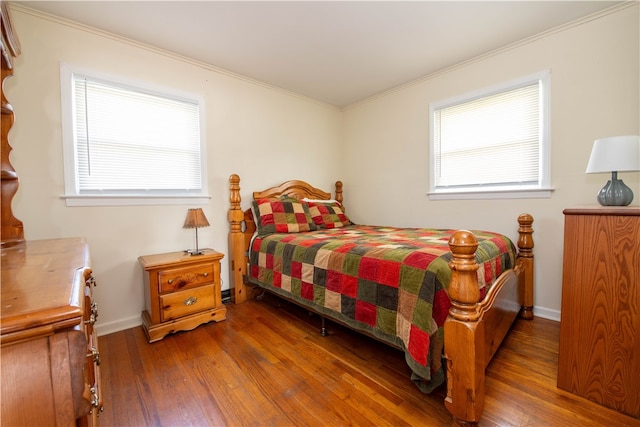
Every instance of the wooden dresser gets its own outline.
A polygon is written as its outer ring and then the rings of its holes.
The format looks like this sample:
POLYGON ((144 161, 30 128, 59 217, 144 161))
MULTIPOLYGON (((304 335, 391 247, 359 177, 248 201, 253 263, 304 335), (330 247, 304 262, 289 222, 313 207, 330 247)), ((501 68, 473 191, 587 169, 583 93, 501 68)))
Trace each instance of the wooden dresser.
POLYGON ((1 324, 1 426, 44 426, 97 425, 97 417, 101 410, 98 342, 93 326, 97 316, 97 308, 92 299, 92 288, 95 284, 92 274, 88 246, 82 238, 30 241, 2 249, 1 324))
POLYGON ((640 418, 640 207, 589 207, 564 210, 565 223, 561 321, 558 366, 558 387, 634 417, 640 418))
MULTIPOLYGON (((101 409, 98 341, 93 326, 97 316, 97 309, 92 299, 93 280, 87 243, 82 239, 65 239, 25 241, 23 223, 14 217, 11 204, 19 185, 18 175, 10 161, 9 154, 12 150, 8 136, 14 121, 14 110, 1 90, 1 145, 0 156, 1 176, 0 231, 2 248, 1 253, 0 390, 0 421, 3 427, 20 426, 95 426, 101 409)), ((4 0, 0 0, 1 42, 1 87, 7 77, 13 76, 13 59, 22 52, 11 19, 8 5, 4 0)))

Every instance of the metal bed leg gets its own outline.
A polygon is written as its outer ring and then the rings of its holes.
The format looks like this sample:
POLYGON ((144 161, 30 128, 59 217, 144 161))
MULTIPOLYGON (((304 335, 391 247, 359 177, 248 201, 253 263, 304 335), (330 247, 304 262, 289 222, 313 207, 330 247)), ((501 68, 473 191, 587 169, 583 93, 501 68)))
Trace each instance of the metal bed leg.
POLYGON ((323 316, 319 316, 321 317, 321 332, 320 332, 323 337, 327 336, 325 323, 325 319, 323 316))

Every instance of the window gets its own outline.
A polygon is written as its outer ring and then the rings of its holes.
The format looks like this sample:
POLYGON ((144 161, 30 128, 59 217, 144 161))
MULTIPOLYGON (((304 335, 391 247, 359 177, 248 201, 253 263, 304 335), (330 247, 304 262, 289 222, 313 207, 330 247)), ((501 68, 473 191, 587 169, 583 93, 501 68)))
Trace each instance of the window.
POLYGON ((550 197, 549 156, 549 71, 505 85, 430 105, 430 198, 496 198, 519 197, 550 197))
POLYGON ((206 187, 205 149, 201 130, 204 104, 198 97, 126 83, 120 80, 105 78, 92 72, 84 72, 62 64, 61 68, 63 111, 63 127, 65 166, 65 196, 68 206, 105 205, 207 203, 206 187))

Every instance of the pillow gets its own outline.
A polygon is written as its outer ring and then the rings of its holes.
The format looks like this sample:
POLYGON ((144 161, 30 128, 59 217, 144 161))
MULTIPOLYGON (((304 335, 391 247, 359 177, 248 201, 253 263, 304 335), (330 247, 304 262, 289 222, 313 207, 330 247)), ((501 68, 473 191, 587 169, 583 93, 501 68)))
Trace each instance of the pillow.
POLYGON ((306 200, 313 223, 321 229, 327 229, 338 228, 353 224, 351 222, 342 209, 340 203, 334 200, 328 200, 324 201, 316 200, 306 200))
POLYGON ((308 206, 294 199, 260 199, 252 202, 254 214, 257 219, 256 223, 258 236, 262 237, 274 233, 295 233, 316 230, 316 227, 310 215, 308 206))

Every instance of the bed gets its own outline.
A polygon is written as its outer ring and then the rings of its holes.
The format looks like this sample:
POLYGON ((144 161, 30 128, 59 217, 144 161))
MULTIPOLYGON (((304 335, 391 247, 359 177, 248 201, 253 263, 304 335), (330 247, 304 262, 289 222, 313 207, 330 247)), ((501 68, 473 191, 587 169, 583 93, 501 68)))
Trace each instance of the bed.
POLYGON ((336 182, 334 196, 303 181, 294 180, 254 193, 251 207, 243 209, 240 193, 240 177, 234 174, 230 176, 229 243, 231 298, 237 304, 247 300, 250 288, 260 287, 320 315, 403 350, 415 384, 424 392, 430 392, 446 382, 445 405, 457 424, 476 424, 481 416, 484 404, 485 369, 516 318, 533 319, 533 217, 522 213, 518 218, 518 239, 516 244, 500 234, 485 231, 408 229, 353 224, 344 210, 342 182, 336 182))

